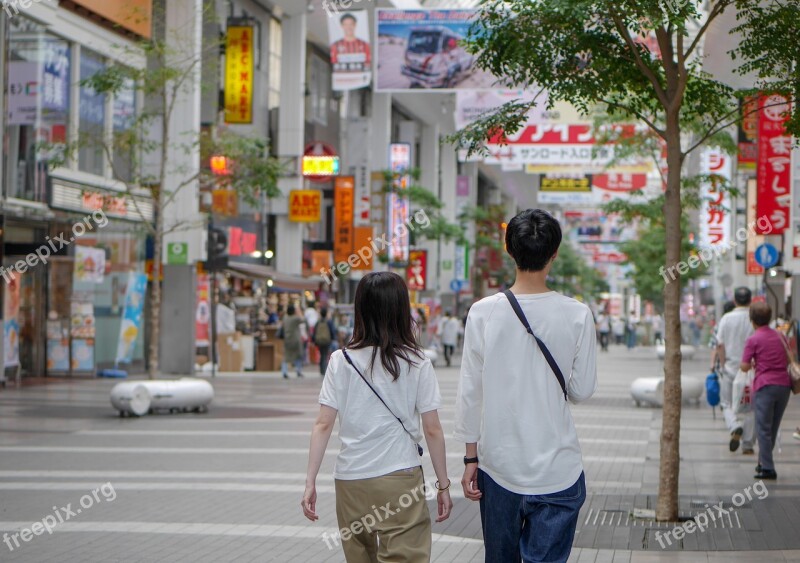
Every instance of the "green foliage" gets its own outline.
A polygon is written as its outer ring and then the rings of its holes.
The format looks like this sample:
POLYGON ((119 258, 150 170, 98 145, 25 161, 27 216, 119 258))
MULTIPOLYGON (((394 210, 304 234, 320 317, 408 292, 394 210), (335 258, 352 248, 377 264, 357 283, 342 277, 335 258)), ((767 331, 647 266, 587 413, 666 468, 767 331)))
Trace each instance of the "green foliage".
MULTIPOLYGON (((548 109, 559 101, 569 102, 587 115, 600 103, 619 115, 646 123, 658 137, 665 137, 666 111, 678 109, 680 122, 695 134, 696 141, 682 151, 683 156, 737 120, 740 94, 703 71, 697 47, 708 28, 724 11, 736 9, 745 40, 735 52, 740 62, 740 73, 758 71, 761 77, 759 89, 797 94, 800 90, 796 36, 800 30, 797 2, 770 2, 770 7, 760 7, 760 0, 710 0, 706 13, 701 10, 706 0, 687 0, 676 4, 677 12, 666 8, 663 0, 550 0, 543 2, 524 0, 484 0, 479 19, 471 29, 465 45, 478 56, 477 65, 501 78, 506 86, 531 88, 536 85, 548 91, 548 109), (662 54, 652 53, 645 40, 653 34, 662 54)), ((515 132, 525 123, 524 114, 536 104, 512 101, 449 138, 472 153, 484 153, 486 140, 500 131, 515 132)), ((800 107, 793 105, 793 119, 800 123, 800 107)))
MULTIPOLYGON (((734 31, 740 33, 742 38, 738 46, 730 52, 736 60, 741 61, 740 72, 745 73, 754 73, 758 80, 749 94, 761 91, 784 94, 790 99, 798 100, 800 96, 800 45, 798 41, 798 33, 800 29, 800 3, 790 0, 766 2, 738 1, 736 2, 738 24, 734 31)), ((800 112, 796 103, 785 128, 796 137, 800 137, 800 112)))
POLYGON ((550 271, 548 283, 549 287, 566 295, 581 298, 585 301, 609 290, 609 285, 596 270, 590 267, 585 260, 568 241, 564 241, 559 249, 557 257, 550 271))
MULTIPOLYGON (((640 223, 636 239, 620 243, 619 250, 627 255, 626 264, 633 266, 630 276, 638 292, 644 300, 652 301, 660 306, 663 304, 663 289, 666 281, 661 273, 666 260, 666 253, 664 242, 666 228, 662 209, 664 197, 660 196, 652 200, 632 203, 617 199, 604 207, 604 211, 611 213, 620 213, 624 220, 629 222, 639 218, 640 223)), ((696 245, 690 241, 690 225, 685 213, 681 221, 681 247, 680 251, 681 261, 685 261, 698 252, 696 245)), ((683 287, 688 280, 700 277, 707 272, 703 266, 689 270, 688 274, 680 275, 680 282, 683 287)))

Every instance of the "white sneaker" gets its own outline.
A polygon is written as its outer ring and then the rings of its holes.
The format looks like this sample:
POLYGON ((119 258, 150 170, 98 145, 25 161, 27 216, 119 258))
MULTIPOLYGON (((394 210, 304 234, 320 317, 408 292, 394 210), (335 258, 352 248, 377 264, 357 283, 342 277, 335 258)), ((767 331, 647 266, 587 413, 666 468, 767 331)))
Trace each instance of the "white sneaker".
POLYGON ((800 427, 798 427, 793 434, 793 438, 799 440, 800 440, 800 427))

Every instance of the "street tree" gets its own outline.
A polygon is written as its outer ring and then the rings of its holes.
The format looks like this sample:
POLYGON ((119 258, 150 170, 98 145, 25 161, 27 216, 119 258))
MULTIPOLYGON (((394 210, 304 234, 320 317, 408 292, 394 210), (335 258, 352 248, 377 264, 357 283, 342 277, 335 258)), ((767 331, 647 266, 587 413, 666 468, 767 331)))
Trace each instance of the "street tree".
MULTIPOLYGON (((703 71, 702 51, 721 47, 704 43, 709 31, 726 11, 735 11, 742 43, 730 52, 741 72, 754 76, 754 87, 749 93, 778 93, 793 101, 800 85, 800 63, 797 49, 792 48, 800 31, 800 13, 796 2, 749 0, 688 0, 665 2, 657 0, 485 0, 467 40, 467 46, 477 57, 477 65, 501 78, 507 87, 542 88, 548 92, 548 105, 565 100, 586 114, 600 103, 647 126, 665 144, 666 182, 663 202, 665 263, 667 269, 681 260, 682 172, 686 158, 709 138, 738 121, 740 114, 738 93, 729 85, 703 71), (687 130, 697 123, 702 124, 702 131, 687 130)), ((681 406, 680 283, 671 283, 664 286, 666 354, 663 418, 660 442, 660 478, 656 517, 660 521, 678 518, 679 447, 681 406)), ((533 103, 517 101, 506 104, 465 129, 456 137, 471 152, 485 150, 485 141, 502 132, 513 133, 522 126, 533 103)), ((786 128, 795 135, 800 131, 800 111, 795 103, 786 128)))
MULTIPOLYGON (((143 107, 130 115, 120 116, 111 134, 90 131, 71 143, 47 148, 51 166, 64 165, 81 148, 88 148, 103 154, 120 189, 119 195, 131 201, 138 210, 143 201, 152 201, 154 222, 144 222, 143 227, 153 242, 153 273, 149 291, 150 315, 149 322, 148 373, 151 379, 159 374, 161 311, 162 295, 160 268, 165 237, 171 233, 205 228, 206 217, 198 213, 198 220, 166 223, 165 211, 183 191, 199 185, 221 185, 235 192, 251 205, 256 205, 264 197, 271 198, 281 194, 277 186, 282 167, 277 158, 269 156, 267 140, 237 135, 230 129, 216 127, 209 131, 196 134, 193 126, 176 125, 176 109, 184 96, 192 95, 201 74, 201 63, 219 55, 221 41, 205 41, 199 53, 193 48, 191 37, 181 37, 178 29, 169 39, 163 37, 139 41, 134 47, 119 47, 129 56, 119 60, 144 56, 148 63, 140 68, 113 61, 93 75, 81 81, 81 85, 99 96, 145 100, 143 107), (228 167, 221 182, 206 163, 211 155, 224 155, 228 167), (191 165, 170 160, 169 154, 200 154, 204 159, 191 165)), ((213 4, 207 4, 204 9, 213 17, 213 4)), ((214 84, 201 83, 199 88, 217 88, 214 84)))

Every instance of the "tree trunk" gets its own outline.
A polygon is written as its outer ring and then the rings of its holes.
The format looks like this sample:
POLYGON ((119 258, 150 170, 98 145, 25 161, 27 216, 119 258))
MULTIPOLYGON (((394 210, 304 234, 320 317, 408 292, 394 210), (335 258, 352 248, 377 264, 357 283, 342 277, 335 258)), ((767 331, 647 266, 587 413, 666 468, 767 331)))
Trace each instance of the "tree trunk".
MULTIPOLYGON (((160 334, 161 286, 161 264, 163 232, 163 215, 161 206, 157 204, 156 209, 155 225, 153 237, 154 241, 152 281, 150 296, 151 308, 149 354, 148 374, 150 379, 155 379, 159 373, 160 334)), ((158 196, 160 202, 160 189, 158 196)))
POLYGON ((664 363, 664 401, 662 415, 662 428, 660 440, 660 475, 656 519, 660 521, 675 521, 678 517, 679 472, 680 468, 680 428, 682 401, 681 382, 681 332, 680 313, 681 291, 680 275, 675 266, 681 261, 681 174, 683 159, 681 148, 681 134, 678 113, 667 115, 666 140, 667 146, 667 187, 664 201, 666 260, 665 268, 669 281, 665 283, 664 294, 665 338, 666 349, 664 363))

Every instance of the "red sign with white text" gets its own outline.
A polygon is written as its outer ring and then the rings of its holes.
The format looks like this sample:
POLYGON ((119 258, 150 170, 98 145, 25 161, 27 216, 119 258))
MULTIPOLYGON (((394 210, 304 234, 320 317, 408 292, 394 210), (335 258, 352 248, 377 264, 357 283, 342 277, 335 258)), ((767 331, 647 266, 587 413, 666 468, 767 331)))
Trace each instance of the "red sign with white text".
POLYGON ((757 218, 766 216, 771 230, 766 231, 758 226, 767 222, 757 222, 756 227, 757 234, 783 234, 788 228, 791 203, 791 163, 792 137, 786 133, 784 125, 788 119, 790 107, 785 97, 778 95, 770 95, 759 98, 759 128, 757 174, 757 218))
POLYGON ((410 250, 409 255, 406 278, 408 289, 412 291, 422 291, 426 290, 427 272, 427 250, 410 250))

